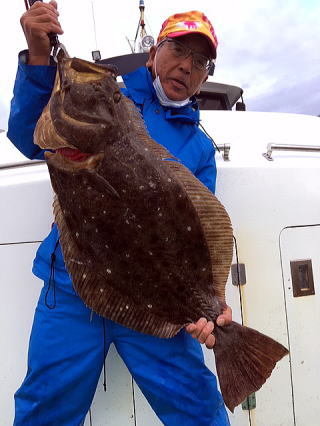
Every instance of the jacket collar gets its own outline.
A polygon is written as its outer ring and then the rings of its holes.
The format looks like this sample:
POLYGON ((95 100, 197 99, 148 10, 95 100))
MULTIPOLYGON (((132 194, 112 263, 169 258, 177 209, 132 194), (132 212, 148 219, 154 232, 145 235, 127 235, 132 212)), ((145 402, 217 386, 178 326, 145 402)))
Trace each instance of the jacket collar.
POLYGON ((123 80, 130 95, 136 104, 143 105, 147 100, 155 103, 164 110, 166 119, 169 120, 176 120, 198 124, 199 122, 199 107, 196 101, 195 97, 191 97, 192 103, 186 106, 178 108, 167 107, 163 107, 159 102, 154 88, 151 74, 146 67, 141 67, 136 70, 123 76, 123 80))

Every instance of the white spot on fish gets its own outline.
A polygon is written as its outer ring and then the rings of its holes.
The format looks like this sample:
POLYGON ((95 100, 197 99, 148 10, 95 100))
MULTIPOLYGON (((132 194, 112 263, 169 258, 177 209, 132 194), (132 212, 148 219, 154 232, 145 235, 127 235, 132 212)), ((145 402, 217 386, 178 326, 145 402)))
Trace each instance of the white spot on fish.
POLYGON ((179 194, 179 198, 182 198, 182 194, 179 194))
POLYGON ((150 310, 152 308, 152 304, 148 304, 147 306, 150 310))
POLYGON ((148 151, 148 148, 143 149, 146 151, 148 151))
POLYGON ((93 219, 95 219, 95 216, 90 217, 93 219))
POLYGON ((186 261, 183 263, 187 264, 188 262, 188 260, 184 260, 186 261))
POLYGON ((128 178, 129 178, 129 174, 126 174, 125 177, 128 178))
POLYGON ((106 214, 106 211, 104 209, 103 214, 106 214))
POLYGON ((104 198, 104 194, 103 195, 102 193, 101 198, 104 198))
POLYGON ((126 305, 125 308, 128 309, 129 309, 129 305, 126 305))
POLYGON ((75 234, 76 238, 79 238, 79 233, 77 231, 75 234))
POLYGON ((75 195, 75 191, 72 191, 72 194, 75 195))
POLYGON ((206 268, 202 268, 203 273, 205 270, 206 272, 206 268))
POLYGON ((162 213, 161 212, 157 215, 160 217, 162 217, 162 213))
POLYGON ((105 248, 109 249, 109 247, 106 243, 105 248))
POLYGON ((192 228, 189 226, 187 228, 188 232, 190 232, 192 228))
POLYGON ((150 181, 149 184, 150 187, 152 188, 156 188, 156 184, 154 182, 150 181))
POLYGON ((96 234, 97 233, 99 232, 97 227, 95 230, 96 234))
POLYGON ((145 189, 144 188, 144 186, 142 185, 138 188, 141 190, 145 189))
POLYGON ((152 254, 154 253, 150 251, 148 252, 150 256, 154 255, 152 254))
POLYGON ((159 206, 157 210, 159 211, 161 208, 159 206))
POLYGON ((172 181, 171 178, 166 179, 169 181, 167 182, 171 182, 172 181))
POLYGON ((127 253, 125 254, 126 258, 129 258, 130 256, 131 255, 127 253))
POLYGON ((82 276, 83 279, 85 279, 87 275, 84 273, 82 276))
POLYGON ((165 240, 167 243, 169 241, 169 237, 166 237, 165 240))
POLYGON ((111 274, 111 270, 109 269, 106 270, 108 274, 111 274))
POLYGON ((102 288, 100 288, 100 292, 103 293, 104 291, 104 289, 102 288))
POLYGON ((90 190, 93 188, 90 186, 88 186, 87 189, 90 190))
POLYGON ((81 265, 83 265, 83 262, 79 261, 75 259, 70 259, 71 262, 81 265))
POLYGON ((126 222, 125 220, 126 224, 129 224, 129 222, 126 218, 126 222))
POLYGON ((122 311, 123 309, 123 307, 120 307, 119 310, 122 311))
POLYGON ((140 230, 142 228, 141 225, 138 224, 137 226, 140 230))
POLYGON ((126 193, 126 190, 124 189, 121 190, 123 191, 121 192, 126 193))

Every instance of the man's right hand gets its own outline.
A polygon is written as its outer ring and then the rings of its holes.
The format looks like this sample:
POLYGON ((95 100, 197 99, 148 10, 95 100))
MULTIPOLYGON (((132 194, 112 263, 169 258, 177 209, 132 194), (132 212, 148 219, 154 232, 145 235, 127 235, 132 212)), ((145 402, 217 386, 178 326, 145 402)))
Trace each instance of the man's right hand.
POLYGON ((50 54, 52 47, 48 35, 49 33, 53 33, 61 35, 63 31, 58 20, 57 1, 52 0, 48 3, 45 3, 38 1, 33 4, 30 9, 23 14, 20 20, 27 41, 29 52, 29 59, 28 63, 31 65, 49 65, 50 61, 50 54))

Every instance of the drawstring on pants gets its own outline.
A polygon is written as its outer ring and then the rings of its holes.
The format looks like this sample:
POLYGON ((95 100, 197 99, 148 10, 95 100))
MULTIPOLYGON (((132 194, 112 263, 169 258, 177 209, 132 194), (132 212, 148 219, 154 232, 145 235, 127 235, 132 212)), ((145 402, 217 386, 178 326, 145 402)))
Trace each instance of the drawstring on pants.
POLYGON ((55 265, 56 257, 55 252, 59 243, 59 239, 58 239, 55 244, 54 250, 51 254, 50 276, 49 278, 48 287, 45 296, 45 305, 50 309, 54 309, 56 306, 56 293, 55 272, 55 265), (53 302, 51 305, 48 301, 49 294, 51 287, 52 285, 53 293, 53 302))

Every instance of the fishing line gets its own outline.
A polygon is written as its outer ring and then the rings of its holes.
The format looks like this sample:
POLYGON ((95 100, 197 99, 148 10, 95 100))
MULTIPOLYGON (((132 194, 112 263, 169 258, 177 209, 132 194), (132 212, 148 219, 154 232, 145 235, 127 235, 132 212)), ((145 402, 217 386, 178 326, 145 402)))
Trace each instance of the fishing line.
POLYGON ((92 419, 91 406, 89 409, 89 418, 90 426, 93 426, 92 419))
POLYGON ((105 393, 106 391, 106 355, 106 343, 105 322, 105 318, 102 318, 103 326, 103 351, 104 355, 103 370, 103 386, 105 393))
MULTIPOLYGON (((240 270, 239 263, 238 248, 237 241, 235 236, 233 236, 234 243, 235 249, 236 260, 237 268, 237 280, 239 287, 239 294, 240 304, 241 322, 243 326, 244 324, 243 303, 242 295, 242 291, 240 283, 240 270)), ((248 413, 249 420, 250 426, 251 426, 251 411, 249 408, 248 413)))

